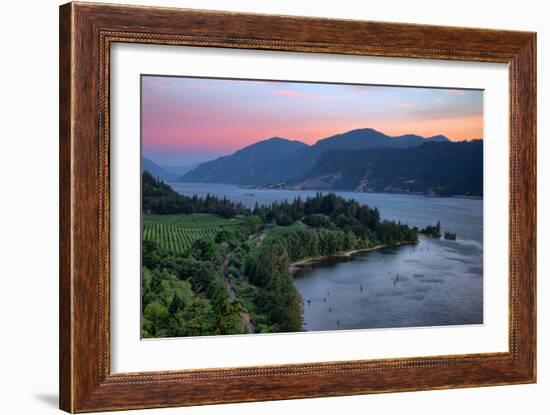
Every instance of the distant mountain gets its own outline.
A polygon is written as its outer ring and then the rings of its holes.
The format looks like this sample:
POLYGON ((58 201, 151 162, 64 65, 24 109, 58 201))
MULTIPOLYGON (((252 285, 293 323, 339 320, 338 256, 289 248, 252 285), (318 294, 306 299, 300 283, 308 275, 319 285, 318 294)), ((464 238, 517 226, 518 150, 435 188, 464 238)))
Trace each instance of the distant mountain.
POLYGON ((237 151, 231 155, 222 157, 203 163, 183 176, 180 180, 188 182, 202 182, 253 185, 258 185, 283 180, 288 177, 279 170, 280 164, 291 155, 309 146, 299 141, 293 141, 278 137, 274 137, 269 139, 261 141, 237 151))
POLYGON ((389 136, 371 128, 363 128, 349 131, 345 133, 332 136, 318 141, 312 148, 319 152, 328 149, 362 149, 386 147, 389 148, 406 148, 416 146, 428 141, 450 141, 444 136, 440 135, 432 137, 426 138, 418 135, 410 134, 393 137, 389 136))
MULTIPOLYGON (((398 148, 385 147, 355 150, 330 150, 323 152, 311 170, 298 179, 290 180, 273 187, 279 187, 295 189, 342 190, 378 192, 407 192, 438 196, 464 195, 471 196, 483 196, 483 144, 481 140, 454 143, 447 140, 435 138, 422 140, 422 144, 411 148, 398 148)), ((416 140, 412 135, 404 140, 416 140)))
POLYGON ((417 146, 427 141, 449 141, 445 136, 439 136, 427 138, 412 134, 395 137, 389 136, 371 128, 365 128, 350 131, 325 138, 318 141, 313 145, 289 157, 284 163, 279 166, 280 170, 285 173, 286 180, 301 176, 311 169, 319 158, 321 154, 328 150, 347 149, 399 148, 405 148, 417 146))
POLYGON ((161 165, 162 168, 167 172, 175 174, 178 178, 197 167, 200 163, 192 163, 194 164, 182 165, 161 165))
POLYGON ((173 181, 177 180, 180 176, 174 173, 168 171, 159 165, 146 158, 142 158, 142 162, 141 166, 142 172, 147 171, 155 178, 159 179, 163 181, 173 181))
POLYGON ((412 134, 392 137, 370 128, 365 128, 350 131, 322 139, 310 147, 303 143, 277 138, 265 140, 244 148, 229 156, 222 157, 200 165, 195 169, 184 175, 180 180, 190 182, 213 182, 246 185, 264 185, 278 183, 283 183, 291 179, 300 177, 313 168, 321 154, 329 150, 347 149, 406 148, 417 146, 426 142, 449 142, 447 138, 441 135, 427 138, 412 134))

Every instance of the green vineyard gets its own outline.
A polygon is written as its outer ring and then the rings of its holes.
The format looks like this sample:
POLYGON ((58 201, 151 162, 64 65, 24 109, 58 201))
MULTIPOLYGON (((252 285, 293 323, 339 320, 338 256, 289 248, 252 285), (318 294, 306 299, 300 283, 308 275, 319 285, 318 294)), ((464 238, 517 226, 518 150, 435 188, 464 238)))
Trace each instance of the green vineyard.
POLYGON ((187 215, 143 215, 143 240, 153 240, 159 244, 164 248, 176 253, 180 253, 191 247, 196 240, 201 239, 214 239, 219 232, 223 229, 232 230, 237 234, 254 232, 253 225, 248 218, 244 218, 224 219, 213 215, 205 214, 191 214, 187 215))

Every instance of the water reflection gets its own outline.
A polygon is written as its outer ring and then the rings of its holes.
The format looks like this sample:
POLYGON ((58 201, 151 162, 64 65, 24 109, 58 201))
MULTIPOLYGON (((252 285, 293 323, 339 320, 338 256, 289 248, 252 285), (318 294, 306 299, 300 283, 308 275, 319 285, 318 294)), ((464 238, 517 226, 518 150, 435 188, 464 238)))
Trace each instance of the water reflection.
POLYGON ((309 331, 345 329, 405 327, 469 324, 482 324, 483 317, 482 249, 473 249, 471 244, 426 238, 421 238, 419 245, 390 248, 358 255, 346 260, 331 259, 296 275, 295 283, 304 300, 304 329, 309 331))

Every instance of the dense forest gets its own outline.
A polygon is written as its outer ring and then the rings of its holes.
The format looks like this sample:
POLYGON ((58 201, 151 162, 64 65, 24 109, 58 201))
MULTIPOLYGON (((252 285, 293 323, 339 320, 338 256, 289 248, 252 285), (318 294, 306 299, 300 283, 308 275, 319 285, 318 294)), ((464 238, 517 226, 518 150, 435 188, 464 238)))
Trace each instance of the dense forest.
POLYGON ((253 209, 208 195, 204 198, 182 196, 164 183, 156 180, 148 173, 144 171, 142 193, 144 214, 166 215, 171 214, 195 215, 198 222, 206 214, 213 214, 231 220, 239 219, 239 228, 223 228, 215 236, 196 239, 184 252, 175 253, 153 240, 144 240, 142 247, 142 337, 171 337, 246 333, 251 332, 290 332, 302 330, 301 299, 294 285, 289 267, 292 262, 301 259, 372 247, 376 245, 418 241, 418 229, 402 224, 381 219, 378 210, 331 193, 264 206, 256 205, 253 209))
POLYGON ((287 187, 299 189, 348 190, 366 192, 381 192, 418 193, 439 196, 463 195, 483 197, 483 142, 479 140, 465 142, 429 142, 409 149, 381 148, 362 150, 332 150, 324 152, 310 171, 303 176, 278 185, 280 187, 287 187))
POLYGON ((170 186, 154 178, 147 170, 142 173, 142 209, 144 214, 179 214, 202 213, 212 213, 227 218, 248 214, 249 210, 245 208, 243 204, 236 204, 226 199, 219 199, 209 195, 204 198, 183 196, 174 191, 170 186))

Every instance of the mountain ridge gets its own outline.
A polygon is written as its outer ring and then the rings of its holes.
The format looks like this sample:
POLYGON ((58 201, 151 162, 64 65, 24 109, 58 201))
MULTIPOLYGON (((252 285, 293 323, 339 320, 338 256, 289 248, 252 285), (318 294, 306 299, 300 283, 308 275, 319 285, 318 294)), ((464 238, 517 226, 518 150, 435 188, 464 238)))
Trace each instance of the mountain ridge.
POLYGON ((450 141, 442 135, 426 138, 411 134, 392 137, 371 128, 363 128, 348 131, 321 139, 311 146, 300 141, 274 137, 259 141, 236 151, 230 155, 224 156, 201 164, 181 177, 179 181, 238 184, 245 185, 262 185, 285 181, 302 175, 311 169, 321 154, 328 149, 360 149, 382 147, 393 147, 404 148, 419 145, 426 140, 431 140, 435 137, 439 141, 450 141), (262 151, 266 153, 260 155, 262 151))
POLYGON ((167 170, 163 167, 147 158, 142 157, 141 169, 143 173, 143 171, 147 171, 154 177, 162 180, 163 181, 170 181, 177 180, 179 176, 176 174, 167 170))
MULTIPOLYGON (((426 137, 414 134, 407 134, 396 136, 390 136, 371 128, 361 128, 323 138, 311 145, 295 140, 290 140, 279 137, 272 137, 242 148, 229 155, 203 163, 181 177, 179 181, 233 184, 249 187, 285 188, 299 187, 314 189, 327 189, 336 190, 325 180, 313 180, 312 173, 319 169, 318 164, 322 158, 325 169, 332 162, 330 158, 338 151, 348 151, 347 156, 356 168, 368 168, 357 160, 352 152, 359 152, 363 158, 369 159, 370 152, 380 153, 380 149, 385 149, 382 153, 394 163, 400 164, 398 157, 413 163, 406 154, 408 150, 430 144, 447 144, 451 145, 440 149, 439 157, 452 161, 452 154, 445 154, 446 151, 452 152, 453 142, 443 135, 437 135, 426 137), (404 152, 391 154, 391 150, 404 150, 404 152), (319 188, 313 187, 314 182, 319 184, 319 188), (303 181, 307 180, 308 186, 303 181)), ((332 186, 354 186, 358 189, 362 188, 347 176, 344 181, 334 176, 334 172, 329 172, 334 182, 332 186)), ((404 186, 406 191, 430 193, 429 181, 425 181, 427 188, 411 190, 415 186, 404 186)), ((381 182, 374 187, 362 186, 366 189, 374 188, 378 191, 391 191, 392 187, 382 186, 381 182)), ((446 187, 439 182, 440 191, 435 193, 450 193, 446 187)), ((437 161, 426 158, 424 162, 445 167, 437 161)), ((467 194, 479 194, 479 189, 474 190, 465 189, 467 194)), ((354 178, 360 174, 356 172, 354 178)), ((453 188, 460 188, 456 184, 453 188)))
POLYGON ((261 184, 270 180, 275 181, 281 178, 277 175, 273 175, 279 163, 290 155, 308 146, 304 143, 296 140, 290 140, 278 137, 271 137, 240 149, 230 155, 221 157, 201 164, 181 177, 179 181, 239 184, 261 184))

